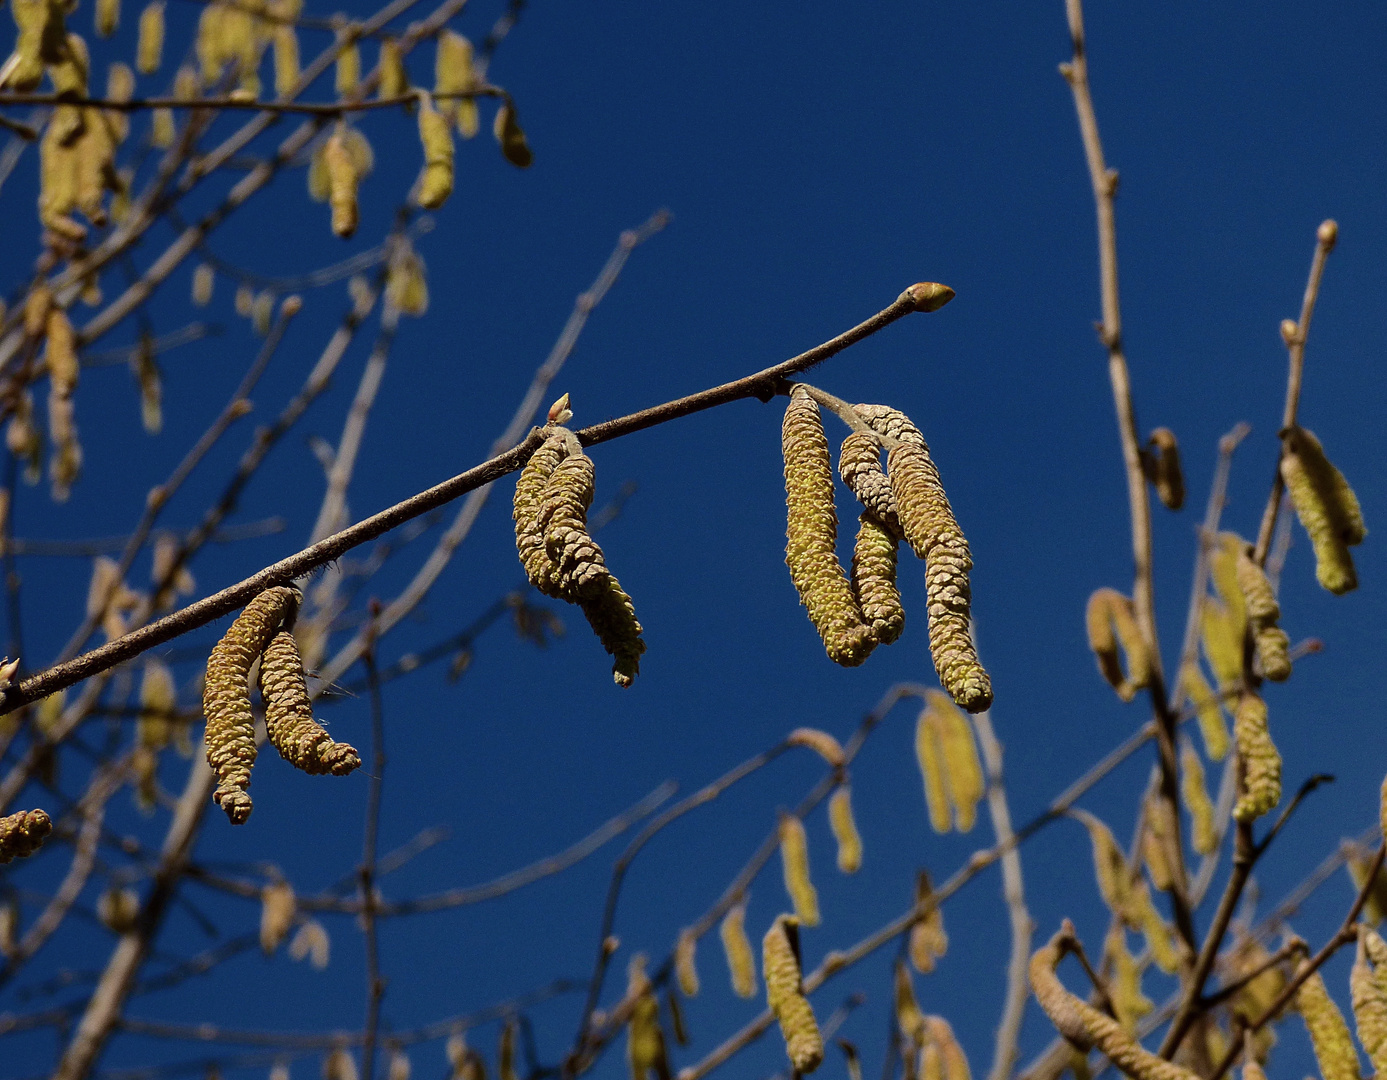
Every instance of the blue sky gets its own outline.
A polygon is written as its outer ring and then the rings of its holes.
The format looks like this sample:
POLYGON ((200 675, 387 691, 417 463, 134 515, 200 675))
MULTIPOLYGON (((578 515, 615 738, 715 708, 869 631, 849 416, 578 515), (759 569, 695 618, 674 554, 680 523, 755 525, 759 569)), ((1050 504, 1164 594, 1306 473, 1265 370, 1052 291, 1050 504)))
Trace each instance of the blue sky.
MULTIPOLYGON (((490 68, 516 100, 537 161, 524 173, 505 164, 488 135, 458 147, 456 192, 421 240, 433 308, 399 332, 349 497, 361 517, 482 460, 619 231, 668 206, 672 225, 635 253, 554 387, 572 394, 577 425, 619 415, 760 369, 847 329, 919 279, 948 282, 959 297, 939 314, 911 317, 823 366, 810 379, 843 398, 897 405, 923 428, 974 553, 974 612, 994 687, 1013 815, 1022 822, 1146 718, 1101 682, 1083 640, 1083 603, 1093 588, 1131 583, 1126 497, 1103 351, 1091 331, 1098 305, 1093 209, 1069 93, 1055 66, 1069 55, 1062 5, 645 5, 597 1, 529 7, 490 68)), ((1140 8, 1094 4, 1088 14, 1092 82, 1109 163, 1121 171, 1118 223, 1127 344, 1141 429, 1169 425, 1179 435, 1191 498, 1179 515, 1155 508, 1157 605, 1168 666, 1183 627, 1193 546, 1219 436, 1243 419, 1254 428, 1235 461, 1225 525, 1254 534, 1272 472, 1286 371, 1278 321, 1297 313, 1318 222, 1332 215, 1342 228, 1311 335, 1301 416, 1357 488, 1370 530, 1386 519, 1383 367, 1387 17, 1379 5, 1180 4, 1140 8)), ((827 662, 783 567, 784 503, 777 441, 782 401, 738 403, 595 448, 599 504, 630 480, 639 488, 601 540, 645 627, 649 650, 635 688, 621 692, 577 612, 560 610, 570 633, 545 652, 519 642, 504 622, 486 634, 458 683, 434 667, 387 686, 384 849, 440 824, 452 835, 386 880, 390 898, 479 882, 561 849, 670 778, 686 793, 804 724, 845 736, 893 682, 931 680, 920 566, 902 561, 908 624, 903 640, 850 672, 827 662)), ((1281 595, 1285 628, 1326 645, 1267 697, 1290 788, 1312 772, 1333 772, 1258 870, 1264 908, 1373 817, 1384 766, 1379 694, 1387 564, 1373 534, 1356 555, 1362 587, 1343 599, 1322 592, 1298 528, 1281 595)), ((158 294, 150 313, 161 332, 204 318, 226 332, 164 357, 166 426, 156 439, 140 433, 137 394, 121 366, 88 372, 76 399, 88 469, 67 506, 22 490, 14 513, 18 536, 68 538, 121 533, 230 393, 257 345, 223 281, 205 313, 188 305, 189 264, 158 294)), ((494 902, 387 925, 382 936, 386 1028, 406 1029, 590 970, 611 847, 566 874, 494 902)), ((905 705, 876 732, 853 771, 865 869, 842 879, 821 810, 808 824, 825 923, 803 939, 812 963, 905 910, 917 866, 944 878, 991 835, 937 837, 928 827, 905 705)), ((614 994, 631 951, 664 954, 680 927, 708 908, 768 829, 820 776, 805 754, 788 757, 664 833, 636 862, 622 898, 614 994)), ((328 971, 246 952, 211 976, 132 1001, 130 1016, 298 1031, 359 1027, 364 1010, 361 935, 350 918, 332 918, 328 971)), ((255 774, 256 816, 239 830, 210 815, 197 859, 243 871, 275 863, 307 894, 350 872, 359 856, 367 780, 307 779, 270 755, 255 774)), ((300 274, 378 243, 420 162, 411 119, 375 113, 362 125, 377 149, 356 239, 337 242, 294 169, 211 240, 217 256, 260 274, 300 274)), ((202 589, 217 589, 302 546, 324 488, 307 436, 335 439, 374 333, 369 325, 327 393, 249 487, 237 520, 283 515, 284 533, 211 550, 194 566, 202 589)), ((995 871, 945 909, 952 948, 937 973, 917 982, 923 1006, 951 1020, 979 1077, 989 1065, 1009 939, 995 871)), ((383 662, 456 632, 518 582, 505 483, 421 610, 382 647, 383 662)), ((192 525, 251 437, 298 387, 347 301, 342 286, 305 293, 306 306, 255 395, 256 413, 228 436, 167 513, 169 525, 192 525)), ((1096 950, 1105 923, 1080 826, 1061 821, 1023 848, 1027 892, 1041 941, 1069 914, 1096 950)), ((67 560, 24 562, 27 664, 55 655, 80 617, 88 570, 67 560)), ((889 993, 888 955, 837 978, 816 1002, 824 1015, 855 989, 868 997, 843 1031, 878 1069, 889 993)), ((704 992, 689 1005, 694 1061, 760 1009, 731 996, 715 937, 700 950, 704 992)), ((0 1010, 28 1011, 54 999, 20 997, 57 971, 104 964, 110 936, 80 923, 0 996, 0 1010)), ((1150 758, 1139 754, 1083 803, 1127 835, 1150 758)), ((570 996, 531 1012, 543 1062, 556 1063, 573 1037, 580 1001, 570 996)), ((258 906, 190 885, 186 896, 230 938, 255 930, 258 906)), ((201 1058, 205 1048, 124 1038, 111 1045, 106 1069, 201 1058)), ((1351 896, 1341 874, 1307 905, 1296 928, 1315 942, 1336 925, 1351 896)), ((7 1039, 5 1076, 43 1072, 54 1049, 49 1033, 7 1039)), ((757 937, 786 902, 774 862, 754 887, 747 927, 757 937)), ((367 701, 359 697, 326 710, 338 738, 369 742, 367 701)), ((181 907, 159 946, 181 956, 215 944, 181 907)), ((37 165, 28 155, 0 194, 10 215, 29 215, 37 165)), ((432 543, 426 536, 391 562, 370 592, 391 598, 432 543)), ((722 1074, 769 1075, 784 1063, 778 1040, 767 1039, 722 1074)), ((118 797, 109 826, 156 843, 164 820, 143 821, 118 797)), ((12 292, 36 249, 16 228, 2 240, 12 292)), ((1274 1071, 1312 1068, 1302 1034, 1288 1024, 1274 1071)), ((478 1, 455 25, 480 40, 500 8, 478 1)), ((444 1075, 441 1042, 415 1050, 416 1077, 444 1075)), ((134 8, 113 45, 96 47, 97 62, 133 51, 134 8)), ((1023 1059, 1052 1035, 1034 1009, 1023 1031, 1023 1059)), ((40 889, 66 866, 61 854, 15 882, 40 889)), ((197 9, 170 8, 170 41, 184 41, 197 9)), ((219 627, 179 642, 180 656, 206 654, 219 627)), ((431 49, 409 63, 417 82, 431 79, 431 49)), ((599 1078, 625 1073, 619 1050, 596 1067, 599 1078)), ((177 791, 184 765, 169 761, 163 783, 177 791)), ((1346 962, 1329 972, 1346 1003, 1346 962)), ((493 1027, 473 1041, 494 1054, 493 1027)), ((134 339, 125 323, 103 345, 134 339)))

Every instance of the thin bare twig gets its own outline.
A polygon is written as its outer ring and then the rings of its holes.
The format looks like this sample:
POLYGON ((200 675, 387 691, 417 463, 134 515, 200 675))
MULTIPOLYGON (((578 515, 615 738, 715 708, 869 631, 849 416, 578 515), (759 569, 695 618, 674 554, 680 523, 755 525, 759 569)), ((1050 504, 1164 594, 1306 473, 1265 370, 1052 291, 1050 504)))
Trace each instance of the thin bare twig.
MULTIPOLYGON (((374 1080, 376 1048, 385 983, 381 973, 376 915, 376 886, 377 852, 386 759, 383 697, 375 659, 374 636, 363 656, 369 687, 372 745, 367 807, 365 817, 362 861, 359 872, 361 899, 361 923, 365 940, 367 1003, 362 1059, 365 1080, 374 1080)), ((372 604, 372 620, 379 614, 379 605, 372 604)))

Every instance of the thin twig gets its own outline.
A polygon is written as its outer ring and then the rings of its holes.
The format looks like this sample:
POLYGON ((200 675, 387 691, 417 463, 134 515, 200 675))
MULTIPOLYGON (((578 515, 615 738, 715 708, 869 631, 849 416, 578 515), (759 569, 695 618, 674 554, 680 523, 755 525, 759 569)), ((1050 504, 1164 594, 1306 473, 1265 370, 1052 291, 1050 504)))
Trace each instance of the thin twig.
MULTIPOLYGON (((368 680, 371 718, 372 750, 363 843, 363 856, 359 874, 361 897, 361 923, 365 940, 367 1003, 362 1059, 365 1080, 374 1080, 376 1048, 385 983, 381 974, 376 915, 376 886, 377 852, 386 759, 383 697, 375 660, 374 637, 362 657, 368 680)), ((379 614, 379 605, 373 605, 372 618, 379 614)))
MULTIPOLYGON (((417 105, 419 96, 415 92, 390 98, 360 99, 314 103, 280 100, 247 99, 233 95, 189 98, 171 97, 146 97, 121 100, 96 97, 73 97, 65 94, 0 92, 0 107, 69 105, 81 107, 91 107, 126 113, 158 109, 255 111, 275 115, 306 115, 332 118, 344 114, 417 105)), ((484 85, 466 90, 430 95, 437 100, 491 98, 510 100, 510 95, 500 87, 484 85)), ((6 118, 0 115, 0 126, 7 126, 6 118)))

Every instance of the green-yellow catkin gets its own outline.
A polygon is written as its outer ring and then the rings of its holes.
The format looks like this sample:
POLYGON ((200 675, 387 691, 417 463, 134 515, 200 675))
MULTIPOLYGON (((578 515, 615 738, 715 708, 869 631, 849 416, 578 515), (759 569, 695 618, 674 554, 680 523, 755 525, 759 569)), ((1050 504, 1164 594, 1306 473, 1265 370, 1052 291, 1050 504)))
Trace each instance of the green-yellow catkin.
POLYGON ((404 96, 409 92, 409 81, 400 44, 397 39, 388 37, 382 40, 379 53, 377 69, 379 73, 378 94, 381 99, 392 99, 404 96))
POLYGON ((850 786, 843 784, 836 789, 830 798, 828 812, 831 828, 837 844, 837 865, 841 873, 849 874, 856 873, 861 867, 863 850, 861 838, 856 825, 852 807, 850 786))
POLYGON ((16 813, 0 818, 0 864, 8 863, 14 859, 26 857, 38 850, 52 830, 52 823, 47 813, 39 809, 16 813))
POLYGON ((1361 925, 1357 928, 1358 938, 1355 961, 1350 976, 1351 1001, 1359 1041, 1367 1052, 1378 1076, 1387 1076, 1387 996, 1378 973, 1370 966, 1365 939, 1368 934, 1376 937, 1375 931, 1361 925))
POLYGON ((1154 793, 1145 800, 1144 815, 1144 825, 1141 843, 1142 858, 1153 885, 1161 891, 1170 889, 1174 881, 1172 854, 1174 839, 1173 824, 1170 819, 1171 807, 1165 799, 1154 793))
POLYGON ((915 896, 915 905, 917 912, 924 911, 923 915, 914 922, 908 935, 907 950, 912 965, 920 974, 927 974, 933 971, 937 961, 947 953, 948 939, 944 926, 942 908, 933 901, 932 883, 928 873, 922 870, 917 873, 915 896))
POLYGON ((942 1080, 971 1080, 971 1071, 965 1054, 955 1035, 951 1026, 943 1017, 932 1015, 926 1018, 926 1029, 930 1045, 938 1049, 942 1062, 942 1080))
POLYGON ((1124 702, 1132 702, 1137 690, 1149 685, 1151 674, 1150 657, 1136 619, 1132 600, 1113 588, 1100 588, 1090 595, 1086 609, 1086 623, 1089 645, 1095 656, 1100 672, 1124 702), (1125 673, 1119 657, 1119 643, 1126 659, 1125 673))
POLYGON ((719 933, 729 971, 732 989, 740 998, 752 998, 756 992, 756 974, 751 944, 745 930, 746 904, 742 902, 731 907, 720 922, 719 933))
POLYGON ((1238 534, 1226 531, 1216 534, 1207 552, 1210 581, 1216 594, 1229 609, 1237 635, 1240 640, 1247 617, 1246 604, 1237 575, 1237 560, 1245 542, 1238 534))
POLYGON ((361 75, 361 58, 359 45, 354 39, 338 50, 335 71, 335 89, 338 97, 344 99, 355 96, 361 75))
POLYGON ((1300 1013, 1310 1037, 1323 1080, 1360 1080, 1359 1061, 1350 1031, 1340 1011, 1328 993, 1321 973, 1317 970, 1302 983, 1293 1000, 1294 1009, 1300 1013))
POLYGON ((287 882, 278 881, 265 886, 261 892, 261 919, 259 931, 260 946, 266 955, 273 954, 286 937, 293 925, 296 913, 296 900, 294 890, 287 882))
POLYGON ((523 130, 519 125, 514 105, 507 100, 497 112, 493 124, 493 133, 501 148, 503 155, 508 162, 520 168, 528 168, 533 162, 533 154, 523 130))
POLYGON ((452 192, 454 183, 454 149, 451 127, 446 117, 435 108, 432 101, 425 95, 421 95, 418 118, 418 129, 424 153, 424 168, 419 182, 417 198, 419 205, 427 209, 436 209, 444 203, 452 192))
POLYGON ((467 38, 451 30, 446 30, 438 36, 436 48, 434 93, 444 104, 443 113, 457 123, 461 136, 471 139, 477 132, 479 126, 476 102, 473 98, 460 96, 470 93, 474 89, 476 81, 473 69, 473 47, 467 38))
POLYGON ((827 764, 836 769, 843 767, 846 763, 846 755, 839 741, 829 733, 814 728, 802 727, 792 731, 786 738, 786 745, 811 749, 821 757, 827 764))
POLYGON ((1124 853, 1107 825, 1088 811, 1073 807, 1068 813, 1082 823, 1089 833, 1093 854, 1095 875, 1101 897, 1111 912, 1133 929, 1140 929, 1140 906, 1134 897, 1139 885, 1134 881, 1124 853))
POLYGON ((676 945, 674 956, 676 974, 680 991, 685 997, 695 997, 699 993, 700 982, 696 964, 696 956, 697 938, 690 929, 686 928, 680 932, 676 945))
POLYGON ((289 957, 296 962, 308 958, 315 969, 324 970, 330 962, 330 939, 325 927, 316 919, 309 919, 302 924, 291 940, 288 949, 289 957))
POLYGON ((201 263, 195 269, 192 277, 191 296, 193 303, 200 307, 206 306, 211 300, 215 284, 215 272, 211 264, 201 263))
POLYGON ((1138 881, 1133 893, 1138 925, 1143 935, 1153 961, 1159 969, 1168 974, 1174 974, 1180 969, 1182 948, 1173 929, 1160 914, 1144 882, 1138 881))
POLYGON ((314 720, 306 687, 304 670, 294 635, 286 630, 279 630, 264 649, 259 670, 259 681, 265 708, 265 719, 268 738, 282 756, 296 767, 310 774, 346 775, 360 766, 361 760, 356 750, 350 744, 335 742, 323 727, 314 720))
POLYGON ((60 307, 54 306, 48 312, 46 331, 46 345, 44 357, 53 391, 63 396, 70 396, 77 387, 81 368, 77 356, 75 331, 66 313, 60 307))
POLYGON ((1324 588, 1338 596, 1357 587, 1356 573, 1348 547, 1360 544, 1367 535, 1357 498, 1344 476, 1328 459, 1319 440, 1307 429, 1293 427, 1282 432, 1283 448, 1280 471, 1298 517, 1310 538, 1315 553, 1317 579, 1324 588))
POLYGON ((124 934, 135 927, 140 909, 140 903, 138 895, 133 889, 112 887, 107 890, 99 897, 96 907, 97 917, 106 928, 117 934, 124 934))
POLYGON ((252 810, 252 801, 247 791, 256 754, 255 727, 250 699, 248 679, 251 666, 283 625, 291 622, 302 597, 296 589, 285 587, 267 589, 250 602, 214 648, 208 662, 202 703, 206 720, 205 739, 209 764, 218 775, 219 784, 213 796, 234 825, 246 822, 252 810))
POLYGON ((896 582, 898 541, 889 528, 868 511, 860 514, 852 561, 850 584, 863 620, 879 644, 891 644, 899 638, 905 626, 905 614, 896 582))
POLYGON ((361 178, 355 161, 347 145, 344 131, 340 128, 326 142, 323 151, 323 162, 328 182, 328 200, 331 211, 331 228, 335 235, 348 239, 355 231, 359 222, 358 187, 361 178))
POLYGON ((1229 736, 1219 699, 1205 678, 1198 662, 1194 661, 1183 666, 1180 675, 1180 684, 1190 702, 1194 706, 1206 754, 1213 761, 1221 761, 1226 755, 1230 746, 1229 736))
POLYGON ((897 960, 894 971, 894 1008, 896 1024, 904 1039, 917 1048, 925 1041, 926 1031, 926 1018, 919 1006, 910 972, 903 961, 897 960))
POLYGON ((1147 1051, 1112 1018, 1101 1012, 1067 990, 1060 981, 1055 970, 1064 953, 1063 931, 1032 956, 1029 967, 1030 982, 1038 1002, 1060 1033, 1082 1051, 1097 1046, 1123 1073, 1135 1080, 1199 1080, 1196 1073, 1147 1051))
POLYGON ((867 511, 896 538, 902 537, 899 520, 891 487, 881 463, 881 442, 873 433, 854 431, 846 437, 840 449, 839 460, 839 475, 867 511))
POLYGON ((252 321, 254 332, 261 337, 268 335, 272 324, 275 302, 275 295, 266 288, 257 293, 252 308, 252 321))
POLYGON ((166 149, 172 146, 176 136, 174 115, 171 109, 165 108, 151 109, 151 123, 150 142, 153 147, 159 149, 166 149))
POLYGON ((1280 802, 1282 759, 1269 734, 1267 708, 1261 697, 1251 690, 1244 690, 1238 703, 1234 726, 1234 734, 1243 768, 1243 792, 1233 810, 1233 817, 1240 822, 1250 822, 1272 810, 1280 802))
POLYGON ((429 304, 429 295, 425 265, 421 256, 408 245, 402 245, 402 249, 392 256, 387 269, 386 290, 386 301, 402 314, 419 317, 427 312, 429 304))
POLYGON ((627 996, 633 1003, 627 1034, 628 1063, 632 1080, 646 1080, 653 1071, 657 1080, 670 1080, 670 1068, 666 1045, 659 1015, 659 1003, 650 980, 645 970, 646 957, 638 953, 632 959, 629 967, 627 996))
POLYGON ((1373 926, 1380 924, 1387 913, 1387 871, 1380 867, 1373 873, 1374 859, 1356 844, 1346 840, 1342 845, 1346 868, 1353 884, 1355 894, 1367 890, 1367 895, 1361 914, 1362 919, 1373 926), (1369 883, 1370 872, 1373 877, 1369 883))
POLYGON ((1141 980, 1141 967, 1128 949, 1126 931, 1120 924, 1115 924, 1111 929, 1105 943, 1105 957, 1110 967, 1109 989, 1119 1023, 1127 1034, 1135 1035, 1139 1021, 1154 1010, 1154 1004, 1142 993, 1141 980))
POLYGON ((1226 695, 1236 692, 1242 684, 1243 664, 1243 643, 1246 626, 1245 618, 1218 598, 1205 596, 1201 606, 1201 645, 1221 694, 1226 695))
POLYGON ((932 828, 938 833, 947 833, 950 829, 952 820, 940 743, 937 732, 937 725, 928 706, 919 715, 917 720, 915 745, 917 760, 922 776, 927 807, 932 828))
POLYGON ((284 97, 290 94, 298 83, 301 75, 299 45, 296 28, 291 24, 279 24, 274 27, 272 34, 272 43, 275 78, 275 92, 277 96, 284 97))
POLYGON ((12 0, 11 9, 18 33, 14 48, 14 62, 4 82, 4 88, 29 93, 38 87, 43 77, 46 51, 50 49, 56 34, 63 32, 63 8, 43 0, 12 0))
POLYGON ((142 9, 138 25, 138 36, 136 52, 136 68, 141 74, 150 75, 155 74, 161 65, 165 30, 164 0, 152 0, 142 9))
POLYGON ((794 388, 781 425, 787 507, 787 537, 786 560, 796 590, 832 661, 849 668, 863 663, 876 644, 870 627, 865 624, 850 584, 836 555, 837 522, 832 469, 819 407, 802 386, 794 388))
POLYGON ((1151 431, 1143 458, 1144 471, 1155 489, 1160 500, 1167 508, 1176 511, 1182 508, 1185 497, 1185 487, 1177 439, 1169 428, 1161 427, 1151 431))
POLYGON ((1215 816, 1215 808, 1207 791, 1203 765, 1191 741, 1184 741, 1181 748, 1181 790, 1186 809, 1191 817, 1191 843, 1194 851, 1201 855, 1211 854, 1217 847, 1219 838, 1215 816))
POLYGON ((810 876, 807 842, 807 835, 802 820, 795 815, 782 812, 779 818, 779 843, 785 887, 794 905, 796 914, 801 924, 812 927, 819 924, 820 917, 817 893, 810 876))
POLYGON ((119 25, 120 10, 120 0, 96 0, 94 7, 94 25, 96 34, 102 38, 108 38, 113 34, 119 25))
POLYGON ((917 721, 916 736, 917 760, 921 770, 932 827, 939 833, 948 832, 951 825, 961 832, 969 832, 975 823, 977 806, 984 793, 983 775, 970 723, 966 717, 948 696, 937 691, 926 691, 926 704, 917 721))
POLYGON ((797 1073, 807 1074, 818 1068, 823 1058, 823 1042, 812 1008, 803 993, 798 932, 799 920, 792 915, 780 915, 763 939, 763 972, 766 983, 768 1006, 778 1020, 790 1062, 797 1073))
POLYGON ((1253 559, 1253 547, 1249 544, 1241 544, 1238 551, 1235 566, 1238 583, 1244 598, 1248 621, 1253 634, 1257 656, 1262 673, 1269 680, 1279 682, 1287 679, 1291 673, 1288 636, 1278 625, 1280 609, 1271 585, 1262 567, 1253 559))
POLYGON ((940 682, 960 707, 974 713, 988 709, 993 699, 990 679, 978 658, 970 635, 970 573, 972 562, 967 542, 953 514, 935 466, 922 439, 921 443, 900 442, 888 454, 888 473, 904 537, 925 564, 931 653, 940 682))
POLYGON ((158 660, 150 660, 144 666, 140 689, 140 713, 136 734, 138 745, 153 750, 161 750, 170 743, 173 713, 176 706, 176 688, 173 673, 166 663, 158 660))
MULTIPOLYGON (((129 102, 133 96, 135 85, 135 72, 127 65, 118 61, 110 64, 107 77, 106 96, 108 100, 122 103, 129 102)), ((122 143, 128 136, 130 123, 128 113, 117 110, 104 110, 103 115, 116 144, 122 143)))

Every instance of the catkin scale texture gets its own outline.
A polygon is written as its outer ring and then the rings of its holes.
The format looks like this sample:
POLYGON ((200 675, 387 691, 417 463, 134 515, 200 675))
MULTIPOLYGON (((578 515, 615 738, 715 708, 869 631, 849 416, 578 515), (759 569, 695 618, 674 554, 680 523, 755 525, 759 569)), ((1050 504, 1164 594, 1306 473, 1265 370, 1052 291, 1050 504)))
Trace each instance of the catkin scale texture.
POLYGON ((203 707, 206 720, 205 740, 209 764, 218 775, 219 784, 213 796, 234 825, 246 822, 252 810, 252 802, 247 790, 257 752, 248 681, 251 666, 283 624, 291 620, 302 597, 295 588, 275 587, 262 593, 248 604, 213 650, 209 658, 203 694, 203 707))
POLYGON ((1195 710, 1206 752, 1211 761, 1221 761, 1226 755, 1230 745, 1228 733, 1219 699, 1205 678, 1197 662, 1186 664, 1181 670, 1180 684, 1195 710))
POLYGON ((1234 734, 1243 768, 1243 792, 1233 810, 1233 817, 1240 822, 1250 822, 1270 811, 1280 802, 1282 759, 1269 734, 1267 708, 1260 696, 1246 689, 1239 700, 1234 726, 1234 734))
POLYGON ((914 423, 901 411, 885 405, 860 403, 854 406, 854 410, 876 432, 894 440, 924 447, 925 441, 921 433, 914 423))
POLYGON ((14 859, 27 857, 40 848, 52 829, 52 824, 48 814, 39 808, 31 811, 23 811, 0 818, 0 864, 8 863, 14 859))
POLYGON ((923 443, 901 442, 888 455, 888 473, 904 537, 925 564, 931 653, 940 682, 959 706, 972 713, 989 709, 993 699, 990 680, 978 658, 971 639, 969 619, 971 596, 969 578, 972 562, 967 542, 955 519, 932 459, 923 443))
POLYGON ((1375 932, 1360 924, 1358 931, 1359 937, 1354 965, 1350 977, 1351 1002, 1359 1041, 1367 1052, 1378 1076, 1387 1076, 1387 996, 1376 972, 1369 965, 1365 937, 1375 932))
POLYGON ((518 554, 531 584, 547 595, 555 595, 554 569, 545 545, 543 529, 539 525, 539 510, 545 487, 554 470, 566 453, 563 435, 550 436, 535 452, 518 477, 513 503, 513 516, 518 554))
POLYGON ((881 442, 870 433, 854 431, 846 437, 840 448, 838 474, 867 511, 896 538, 902 538, 899 520, 890 484, 881 463, 881 442))
POLYGON ((819 1067, 823 1058, 823 1041, 812 1008, 803 994, 800 963, 797 946, 798 922, 793 916, 780 915, 763 939, 763 968, 769 1008, 778 1020, 786 1045, 787 1056, 797 1073, 810 1073, 819 1067))
POLYGON ((795 588, 831 659, 844 667, 858 666, 869 656, 876 642, 865 622, 836 554, 837 523, 831 462, 819 408, 805 389, 797 387, 791 394, 782 425, 782 444, 787 505, 787 537, 786 560, 795 588))
POLYGON ((1316 971, 1300 986, 1293 1000, 1295 1009, 1300 1013, 1311 1039, 1323 1080, 1360 1080, 1359 1061, 1350 1031, 1342 1015, 1330 996, 1320 972, 1316 971))
POLYGON ((1278 682, 1286 680, 1291 674, 1288 636, 1277 624, 1280 616, 1280 609, 1269 580, 1261 566, 1253 559, 1251 545, 1241 544, 1237 553, 1235 572, 1238 584, 1244 599, 1248 621, 1252 630, 1257 655, 1263 675, 1269 680, 1278 682))
POLYGON ((259 670, 259 681, 265 708, 266 727, 269 739, 283 757, 296 767, 310 774, 346 775, 360 766, 361 761, 356 749, 345 743, 335 742, 323 727, 314 720, 306 686, 303 666, 294 634, 281 629, 270 641, 263 653, 259 670))
POLYGON ((1318 439, 1307 429, 1293 427, 1282 433, 1283 445, 1280 470, 1297 515, 1311 540, 1316 558, 1316 575, 1321 585, 1337 596, 1357 587, 1356 571, 1347 547, 1359 544, 1367 535, 1357 498, 1341 472, 1328 460, 1318 439))
POLYGON ((881 644, 890 644, 898 640, 905 626, 905 613, 896 583, 897 565, 897 540, 888 527, 880 522, 868 511, 860 515, 853 555, 850 584, 864 622, 869 628, 874 639, 881 644))
POLYGON ((1191 743, 1186 742, 1182 745, 1180 762, 1182 795, 1191 819, 1191 843, 1195 853, 1208 856, 1218 846, 1218 836, 1214 806, 1208 794, 1205 784, 1205 773, 1197 752, 1191 743))

